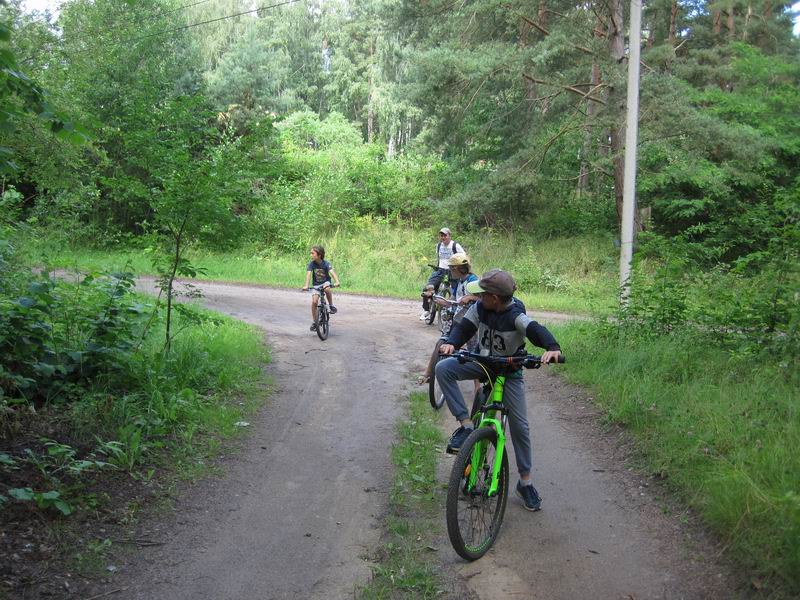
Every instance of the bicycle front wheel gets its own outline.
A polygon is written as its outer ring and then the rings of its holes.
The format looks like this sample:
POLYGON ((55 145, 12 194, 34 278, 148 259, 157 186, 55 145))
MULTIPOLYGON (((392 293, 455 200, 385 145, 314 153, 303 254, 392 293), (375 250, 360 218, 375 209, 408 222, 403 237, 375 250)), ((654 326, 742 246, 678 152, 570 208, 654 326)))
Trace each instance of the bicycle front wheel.
POLYGON ((440 310, 440 308, 432 299, 430 302, 430 308, 426 322, 429 325, 433 324, 436 319, 436 317, 440 310))
POLYGON ((454 549, 463 558, 471 561, 480 558, 491 548, 499 533, 507 503, 509 474, 507 453, 503 450, 496 494, 489 495, 497 449, 497 434, 492 428, 484 427, 473 432, 463 445, 454 463, 449 481, 446 508, 446 519, 449 538, 454 549))
MULTIPOLYGON (((440 294, 444 299, 449 299, 451 294, 450 295, 449 283, 446 282, 447 284, 445 288, 440 294)), ((440 306, 437 312, 438 323, 441 328, 442 320, 443 308, 440 306)))
POLYGON ((316 322, 316 330, 318 337, 322 340, 327 339, 329 331, 329 321, 327 307, 319 306, 318 308, 316 322))

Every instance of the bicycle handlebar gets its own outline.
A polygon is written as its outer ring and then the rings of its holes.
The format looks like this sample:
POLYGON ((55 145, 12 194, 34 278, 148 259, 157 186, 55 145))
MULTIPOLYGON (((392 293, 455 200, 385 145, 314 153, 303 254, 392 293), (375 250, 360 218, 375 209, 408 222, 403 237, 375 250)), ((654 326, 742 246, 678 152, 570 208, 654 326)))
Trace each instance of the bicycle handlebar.
POLYGON ((327 286, 324 284, 317 285, 306 288, 307 287, 301 288, 301 291, 307 291, 313 289, 320 291, 322 291, 327 287, 340 287, 340 284, 334 284, 332 283, 327 286))
POLYGON ((450 306, 455 306, 459 304, 459 302, 445 298, 445 297, 438 294, 435 294, 432 298, 432 300, 438 300, 443 301, 450 306))
MULTIPOLYGON (((530 369, 540 368, 541 364, 541 356, 529 355, 530 354, 515 356, 487 356, 462 350, 449 355, 455 358, 461 363, 472 362, 479 362, 491 367, 502 367, 521 366, 530 369)), ((559 356, 558 363, 565 363, 566 360, 563 354, 559 356)))

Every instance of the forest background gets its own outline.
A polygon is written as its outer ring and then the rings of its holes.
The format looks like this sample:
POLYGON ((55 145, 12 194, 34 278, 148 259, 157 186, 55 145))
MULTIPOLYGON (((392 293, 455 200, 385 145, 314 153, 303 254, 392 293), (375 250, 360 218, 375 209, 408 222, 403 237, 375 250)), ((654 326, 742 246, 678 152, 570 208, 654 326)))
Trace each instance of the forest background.
MULTIPOLYGON (((169 356, 175 335, 169 310, 151 313, 129 297, 129 271, 157 273, 170 304, 175 276, 196 276, 300 287, 310 244, 322 243, 349 290, 414 297, 426 278, 438 228, 447 224, 472 256, 478 271, 498 266, 511 270, 531 311, 556 308, 600 317, 558 332, 573 364, 567 375, 595 387, 609 418, 638 432, 645 463, 718 532, 730 552, 769 590, 800 591, 800 420, 798 416, 800 192, 800 61, 790 5, 772 0, 654 0, 644 5, 637 199, 637 242, 630 300, 618 309, 617 264, 625 127, 627 7, 621 0, 587 2, 495 0, 404 0, 246 2, 238 0, 173 1, 67 0, 54 19, 21 11, 19 1, 3 4, 0 139, 3 294, 0 387, 5 433, 11 436, 21 405, 76 406, 127 369, 154 327, 166 341, 152 356, 169 356), (111 269, 115 276, 90 280, 70 302, 85 309, 78 324, 64 325, 55 315, 66 300, 60 284, 30 270, 33 265, 111 269)), ((126 429, 124 415, 114 414, 102 425, 117 448, 175 433, 161 423, 126 429)), ((218 327, 212 318, 182 309, 186 327, 218 327)), ((31 486, 11 497, 52 506, 31 486)))

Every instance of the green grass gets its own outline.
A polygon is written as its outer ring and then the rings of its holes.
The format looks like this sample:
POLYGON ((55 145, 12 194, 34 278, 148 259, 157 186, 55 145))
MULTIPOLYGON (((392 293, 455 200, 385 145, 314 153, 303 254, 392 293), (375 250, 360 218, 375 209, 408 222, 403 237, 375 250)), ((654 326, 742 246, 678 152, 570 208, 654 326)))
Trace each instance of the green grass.
POLYGON ((393 448, 392 456, 395 467, 389 514, 386 519, 384 541, 370 583, 360 590, 358 596, 363 599, 412 598, 430 599, 438 597, 444 592, 443 583, 435 558, 434 541, 441 528, 441 515, 444 499, 436 480, 437 449, 444 441, 441 433, 436 425, 437 413, 431 410, 427 395, 416 393, 410 395, 409 415, 398 423, 398 442, 393 448))
POLYGON ((730 555, 756 577, 777 597, 798 597, 800 593, 800 408, 797 381, 780 366, 769 362, 738 359, 686 335, 645 339, 588 323, 577 323, 553 328, 570 360, 563 370, 572 381, 595 388, 597 402, 607 413, 608 419, 626 425, 638 441, 646 467, 663 478, 691 508, 695 509, 721 538, 730 555))
MULTIPOLYGON (((471 256, 476 274, 497 266, 509 270, 518 280, 519 295, 532 310, 552 310, 582 313, 607 313, 615 301, 617 278, 617 252, 609 237, 590 236, 544 241, 499 233, 454 235, 471 256)), ((319 240, 340 277, 344 291, 418 299, 420 290, 430 273, 427 263, 434 261, 435 231, 421 230, 365 220, 355 231, 335 231, 319 240)), ((303 286, 309 249, 289 253, 249 246, 226 254, 196 249, 190 252, 191 262, 207 270, 203 278, 215 280, 244 282, 291 288, 303 286)), ((122 270, 128 268, 139 274, 152 273, 151 261, 140 248, 117 248, 106 250, 70 247, 47 241, 54 238, 44 233, 24 241, 23 253, 36 263, 66 268, 122 270)))
MULTIPOLYGON (((257 328, 224 316, 197 308, 208 320, 198 324, 191 324, 175 337, 169 354, 163 354, 163 325, 157 326, 148 336, 140 352, 131 356, 120 378, 126 382, 129 391, 112 398, 102 388, 69 406, 68 417, 78 435, 88 439, 96 436, 121 443, 117 462, 132 472, 155 458, 150 454, 162 454, 161 448, 169 448, 168 462, 178 470, 194 478, 204 471, 207 458, 216 454, 220 445, 219 437, 229 437, 241 429, 235 426, 263 402, 263 366, 270 358, 257 328)), ((186 326, 181 315, 176 315, 175 332, 186 326)))

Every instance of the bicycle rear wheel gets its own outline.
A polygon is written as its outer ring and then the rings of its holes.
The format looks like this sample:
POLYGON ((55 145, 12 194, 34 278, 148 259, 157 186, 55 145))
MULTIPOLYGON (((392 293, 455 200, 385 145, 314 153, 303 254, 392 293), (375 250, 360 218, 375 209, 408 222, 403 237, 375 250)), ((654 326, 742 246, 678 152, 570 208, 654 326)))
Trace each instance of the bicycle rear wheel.
MULTIPOLYGON (((431 406, 436 410, 440 410, 445 401, 441 388, 439 386, 435 373, 435 367, 443 357, 439 356, 433 361, 433 367, 429 381, 429 398, 431 406)), ((441 340, 437 342, 434 353, 438 354, 438 350, 443 342, 441 340)))
POLYGON ((446 519, 449 538, 454 549, 463 558, 471 561, 482 557, 492 546, 500 531, 508 496, 508 458, 504 448, 496 494, 489 496, 489 492, 497 449, 497 434, 492 428, 484 427, 471 434, 462 447, 454 463, 449 481, 446 508, 446 519))
POLYGON ((319 338, 324 341, 328 337, 329 329, 329 318, 327 306, 319 305, 317 312, 317 317, 315 321, 317 326, 316 331, 319 338))

